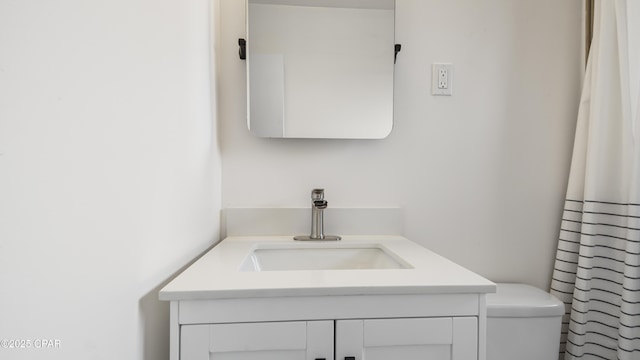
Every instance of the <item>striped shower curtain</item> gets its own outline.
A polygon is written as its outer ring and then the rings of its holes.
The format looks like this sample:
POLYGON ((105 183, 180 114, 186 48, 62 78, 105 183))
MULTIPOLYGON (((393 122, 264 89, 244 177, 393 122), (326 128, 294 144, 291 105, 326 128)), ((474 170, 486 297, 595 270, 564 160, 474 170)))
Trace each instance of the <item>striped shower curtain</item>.
POLYGON ((564 317, 561 344, 561 357, 566 360, 575 359, 640 360, 640 126, 638 92, 640 64, 633 63, 640 51, 640 38, 629 31, 631 21, 640 22, 640 18, 632 18, 625 0, 596 0, 593 42, 589 57, 579 112, 570 174, 551 288, 551 292, 565 303, 566 313, 564 317))

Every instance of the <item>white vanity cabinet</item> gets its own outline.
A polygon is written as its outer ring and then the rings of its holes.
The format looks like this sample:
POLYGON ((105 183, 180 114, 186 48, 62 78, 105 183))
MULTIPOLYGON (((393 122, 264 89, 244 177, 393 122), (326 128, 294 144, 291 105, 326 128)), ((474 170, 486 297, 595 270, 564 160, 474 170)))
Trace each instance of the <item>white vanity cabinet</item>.
POLYGON ((180 339, 180 360, 335 360, 349 360, 429 359, 436 360, 478 360, 477 334, 478 324, 476 317, 439 317, 430 318, 375 319, 274 322, 197 325, 182 325, 180 339))
POLYGON ((351 320, 336 321, 336 358, 340 360, 347 360, 351 357, 355 360, 387 360, 391 359, 414 360, 422 359, 445 360, 476 360, 478 352, 477 347, 477 319, 473 317, 456 318, 445 317, 439 318, 381 319, 351 320))
POLYGON ((334 321, 297 321, 290 322, 243 323, 229 324, 189 325, 182 327, 180 341, 180 359, 187 360, 298 360, 333 359, 334 339, 334 321))
MULTIPOLYGON (((228 237, 159 291, 160 300, 170 301, 170 360, 177 360, 390 360, 394 359, 467 360, 486 360, 486 294, 495 291, 495 284, 468 270, 400 236, 344 236, 340 242, 307 243, 293 241, 291 236, 228 237), (247 267, 256 250, 302 249, 312 251, 331 249, 331 253, 322 252, 324 257, 343 255, 359 249, 373 249, 401 262, 406 267, 394 268, 289 270, 247 267)), ((289 262, 286 256, 278 261, 298 266, 301 261, 289 262)))

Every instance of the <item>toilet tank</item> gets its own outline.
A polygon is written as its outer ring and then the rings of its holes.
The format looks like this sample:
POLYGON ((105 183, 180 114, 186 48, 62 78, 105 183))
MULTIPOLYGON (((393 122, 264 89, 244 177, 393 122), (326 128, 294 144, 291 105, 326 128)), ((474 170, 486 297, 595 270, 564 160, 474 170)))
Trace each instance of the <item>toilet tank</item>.
POLYGON ((548 293, 534 287, 522 284, 504 284, 497 284, 497 293, 487 295, 487 360, 554 360, 558 359, 562 317, 565 311, 563 303, 548 293))

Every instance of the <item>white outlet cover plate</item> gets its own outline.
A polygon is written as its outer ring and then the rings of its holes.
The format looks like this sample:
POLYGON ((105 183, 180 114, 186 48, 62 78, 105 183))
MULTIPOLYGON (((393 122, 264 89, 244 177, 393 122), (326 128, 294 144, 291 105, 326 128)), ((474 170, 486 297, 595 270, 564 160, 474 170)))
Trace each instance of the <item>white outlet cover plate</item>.
POLYGON ((432 87, 431 91, 432 95, 441 96, 452 96, 453 74, 453 63, 434 63, 432 66, 432 87), (447 74, 447 84, 446 88, 439 88, 438 84, 439 82, 439 73, 441 69, 446 70, 447 74))

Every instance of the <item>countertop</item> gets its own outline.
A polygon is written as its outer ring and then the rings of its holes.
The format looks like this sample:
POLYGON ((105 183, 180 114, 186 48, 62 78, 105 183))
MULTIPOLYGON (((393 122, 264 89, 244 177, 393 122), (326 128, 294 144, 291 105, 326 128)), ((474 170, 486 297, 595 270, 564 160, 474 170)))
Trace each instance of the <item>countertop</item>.
MULTIPOLYGON (((160 300, 199 300, 258 297, 321 296, 412 294, 451 294, 492 293, 496 291, 496 285, 483 277, 401 236, 344 236, 338 246, 343 246, 372 243, 378 244, 410 264, 412 268, 403 269, 272 271, 256 272, 242 271, 242 265, 251 251, 262 244, 305 244, 293 240, 291 236, 232 236, 226 238, 200 258, 168 284, 159 293, 160 300)), ((330 247, 332 242, 322 242, 330 247)))

